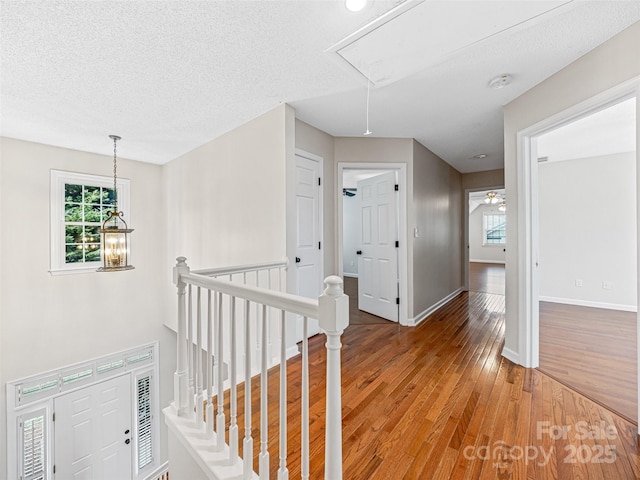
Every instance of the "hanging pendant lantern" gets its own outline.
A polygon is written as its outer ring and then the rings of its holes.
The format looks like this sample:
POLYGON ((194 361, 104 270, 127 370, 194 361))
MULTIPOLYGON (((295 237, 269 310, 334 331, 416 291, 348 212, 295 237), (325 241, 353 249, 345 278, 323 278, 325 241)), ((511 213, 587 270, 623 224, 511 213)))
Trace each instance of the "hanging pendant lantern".
POLYGON ((133 230, 128 227, 123 217, 123 212, 118 211, 117 188, 117 167, 116 142, 122 138, 113 134, 108 136, 114 141, 114 157, 113 164, 114 182, 113 186, 114 192, 114 205, 113 210, 107 213, 107 218, 104 222, 101 229, 98 230, 101 236, 101 248, 103 264, 97 271, 102 272, 128 270, 136 268, 129 264, 129 235, 133 230))

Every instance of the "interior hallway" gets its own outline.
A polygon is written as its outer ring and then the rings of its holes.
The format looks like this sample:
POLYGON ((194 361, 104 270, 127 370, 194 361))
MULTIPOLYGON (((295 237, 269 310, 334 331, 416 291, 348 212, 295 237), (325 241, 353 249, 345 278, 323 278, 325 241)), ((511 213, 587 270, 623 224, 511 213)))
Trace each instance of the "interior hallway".
POLYGON ((469 262, 469 288, 471 292, 489 293, 503 295, 505 294, 505 268, 504 264, 483 263, 475 262, 469 262))

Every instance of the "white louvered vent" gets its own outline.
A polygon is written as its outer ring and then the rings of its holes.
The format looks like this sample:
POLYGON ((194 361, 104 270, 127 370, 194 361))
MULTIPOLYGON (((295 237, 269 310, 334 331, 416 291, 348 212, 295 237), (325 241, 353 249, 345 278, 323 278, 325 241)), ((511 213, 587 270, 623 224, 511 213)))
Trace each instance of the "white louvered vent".
POLYGON ((141 470, 145 467, 153 462, 152 408, 151 389, 151 374, 137 378, 137 421, 138 469, 141 470))
POLYGON ((46 410, 42 409, 20 418, 20 423, 21 443, 22 453, 21 458, 22 462, 22 471, 21 480, 46 480, 46 410))

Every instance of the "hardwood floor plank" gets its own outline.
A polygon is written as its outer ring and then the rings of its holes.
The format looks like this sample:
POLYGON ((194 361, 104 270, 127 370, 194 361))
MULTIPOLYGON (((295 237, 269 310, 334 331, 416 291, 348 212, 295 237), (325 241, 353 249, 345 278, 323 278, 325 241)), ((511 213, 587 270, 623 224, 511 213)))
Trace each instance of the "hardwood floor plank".
MULTIPOLYGON (((504 340, 504 296, 472 292, 460 294, 415 328, 381 324, 349 326, 343 337, 342 366, 343 392, 343 471, 345 480, 441 479, 588 479, 626 480, 640 477, 640 452, 634 425, 538 371, 516 366, 501 356, 504 340), (557 428, 600 425, 615 425, 617 433, 612 439, 581 439, 575 432, 564 438, 556 438, 549 434, 557 428), (581 462, 565 463, 568 447, 589 455, 607 447, 617 455, 612 463, 581 462)), ((324 337, 316 336, 310 340, 310 382, 312 389, 310 399, 311 479, 323 479, 325 362, 324 337)), ((300 447, 298 437, 300 430, 300 366, 298 357, 288 360, 288 464, 292 480, 300 476, 300 447)), ((277 478, 278 438, 278 372, 277 368, 269 370, 269 446, 272 478, 277 478)), ((259 424, 257 381, 252 381, 253 425, 259 424)), ((240 401, 238 425, 243 430, 243 385, 237 390, 240 401)), ((254 464, 257 468, 258 439, 254 438, 254 464)))
POLYGON ((635 313, 546 302, 540 302, 540 370, 605 406, 614 410, 631 421, 637 423, 637 353, 636 337, 637 321, 635 313))

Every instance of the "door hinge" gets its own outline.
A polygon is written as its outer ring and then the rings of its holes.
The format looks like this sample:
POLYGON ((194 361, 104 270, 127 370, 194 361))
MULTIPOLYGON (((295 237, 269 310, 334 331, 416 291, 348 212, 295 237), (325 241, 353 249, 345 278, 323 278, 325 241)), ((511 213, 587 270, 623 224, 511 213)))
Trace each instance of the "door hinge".
POLYGON ((395 241, 395 247, 398 248, 399 248, 399 241, 395 241))
POLYGON ((396 299, 396 305, 399 305, 400 304, 400 300, 398 296, 396 299))
POLYGON ((321 186, 321 179, 319 176, 318 181, 318 186, 321 186))
POLYGON ((321 250, 321 242, 318 242, 318 249, 321 250))
POLYGON ((56 465, 53 465, 53 474, 56 474, 56 465))
POLYGON ((53 412, 52 417, 52 421, 55 422, 55 412, 53 412))
POLYGON ((399 185, 397 184, 395 184, 395 191, 399 191, 399 185))

